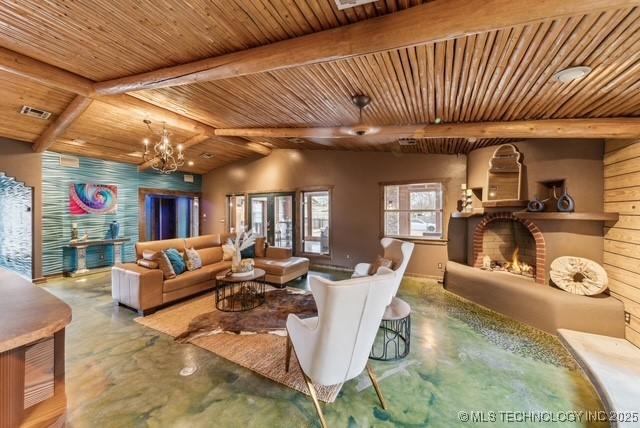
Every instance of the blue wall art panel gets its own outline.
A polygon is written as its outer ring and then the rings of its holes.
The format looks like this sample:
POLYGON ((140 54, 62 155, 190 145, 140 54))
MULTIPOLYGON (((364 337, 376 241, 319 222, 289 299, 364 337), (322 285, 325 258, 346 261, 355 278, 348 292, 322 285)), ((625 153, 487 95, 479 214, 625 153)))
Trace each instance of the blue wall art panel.
POLYGON ((32 217, 33 189, 9 177, 0 174, 0 267, 14 271, 32 280, 32 250, 33 234, 32 217))
MULTIPOLYGON (((90 239, 100 239, 109 237, 109 226, 114 219, 120 224, 120 236, 132 240, 124 245, 123 261, 135 261, 134 245, 138 240, 138 188, 146 188, 193 192, 201 192, 201 176, 195 175, 194 183, 185 183, 181 172, 165 175, 150 171, 138 172, 136 165, 127 164, 82 157, 79 158, 79 167, 68 167, 60 165, 60 155, 52 152, 46 152, 43 157, 43 275, 59 274, 70 268, 69 251, 64 249, 71 239, 72 222, 77 224, 80 236, 87 234, 90 239), (117 189, 117 209, 110 212, 99 214, 73 215, 70 211, 70 185, 86 183, 117 189)), ((112 251, 108 249, 94 249, 87 255, 90 268, 109 264, 112 259, 112 251)))

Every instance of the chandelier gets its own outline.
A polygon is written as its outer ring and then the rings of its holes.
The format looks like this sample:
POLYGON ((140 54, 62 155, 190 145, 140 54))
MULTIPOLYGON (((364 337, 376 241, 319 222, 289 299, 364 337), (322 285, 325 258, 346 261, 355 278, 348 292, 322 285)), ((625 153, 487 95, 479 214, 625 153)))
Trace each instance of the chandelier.
POLYGON ((184 158, 183 147, 181 144, 177 145, 177 154, 169 139, 169 134, 163 122, 162 132, 159 136, 152 131, 150 120, 145 119, 144 122, 147 126, 150 132, 157 141, 152 148, 149 147, 150 142, 149 138, 145 138, 143 142, 145 146, 144 156, 143 157, 145 162, 149 162, 149 164, 153 169, 158 171, 163 174, 170 174, 174 172, 180 167, 184 165, 184 158))

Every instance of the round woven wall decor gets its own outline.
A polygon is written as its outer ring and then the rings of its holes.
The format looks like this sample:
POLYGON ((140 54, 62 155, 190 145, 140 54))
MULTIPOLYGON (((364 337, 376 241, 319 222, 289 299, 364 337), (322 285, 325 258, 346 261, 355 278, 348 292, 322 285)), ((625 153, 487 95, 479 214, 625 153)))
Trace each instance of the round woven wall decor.
POLYGON ((568 292, 579 295, 594 295, 599 294, 606 290, 608 286, 608 280, 607 273, 601 265, 594 261, 585 258, 568 256, 563 256, 556 259, 552 262, 550 276, 555 285, 568 292))

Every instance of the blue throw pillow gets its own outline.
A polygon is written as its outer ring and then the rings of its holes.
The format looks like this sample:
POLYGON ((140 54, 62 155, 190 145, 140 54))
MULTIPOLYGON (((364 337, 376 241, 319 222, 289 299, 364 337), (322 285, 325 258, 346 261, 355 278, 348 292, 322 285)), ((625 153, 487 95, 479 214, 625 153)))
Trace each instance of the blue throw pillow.
POLYGON ((255 258, 255 244, 252 245, 241 251, 241 256, 243 259, 250 258, 255 258))
POLYGON ((176 275, 182 274, 186 269, 186 264, 183 258, 180 254, 178 250, 173 248, 171 248, 164 251, 168 258, 174 270, 176 275))

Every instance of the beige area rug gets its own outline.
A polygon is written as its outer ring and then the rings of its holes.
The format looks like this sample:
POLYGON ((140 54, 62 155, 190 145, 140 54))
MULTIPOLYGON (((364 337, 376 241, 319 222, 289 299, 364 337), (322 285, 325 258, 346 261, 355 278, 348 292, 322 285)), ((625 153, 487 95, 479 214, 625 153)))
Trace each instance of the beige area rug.
MULTIPOLYGON (((217 331, 211 331, 206 334, 194 335, 189 338, 188 342, 204 349, 281 384, 308 395, 310 395, 296 359, 292 354, 289 372, 285 372, 286 338, 276 334, 236 334, 217 331)), ((189 330, 190 324, 193 319, 215 311, 219 312, 215 307, 215 299, 212 293, 159 311, 149 316, 136 318, 135 321, 142 325, 167 334, 175 338, 182 335, 189 330)), ((319 400, 329 403, 334 402, 343 384, 329 386, 315 385, 319 400)), ((267 300, 270 292, 267 292, 267 300)))

